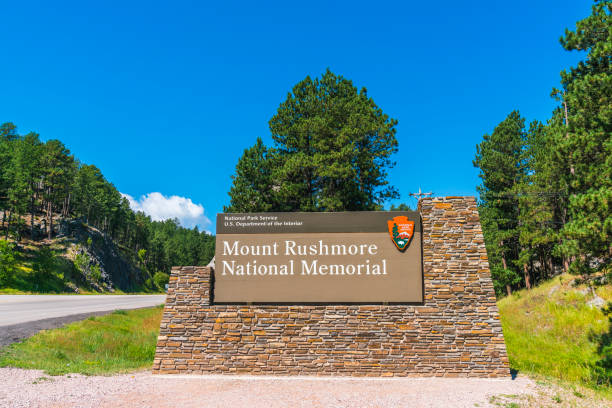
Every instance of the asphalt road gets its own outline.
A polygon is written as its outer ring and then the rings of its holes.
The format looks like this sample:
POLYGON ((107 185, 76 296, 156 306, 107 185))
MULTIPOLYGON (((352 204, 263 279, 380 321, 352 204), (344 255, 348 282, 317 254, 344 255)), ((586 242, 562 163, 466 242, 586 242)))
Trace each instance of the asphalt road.
POLYGON ((156 306, 165 303, 165 295, 0 295, 0 327, 16 325, 23 323, 87 313, 110 311, 118 309, 131 309, 156 306))

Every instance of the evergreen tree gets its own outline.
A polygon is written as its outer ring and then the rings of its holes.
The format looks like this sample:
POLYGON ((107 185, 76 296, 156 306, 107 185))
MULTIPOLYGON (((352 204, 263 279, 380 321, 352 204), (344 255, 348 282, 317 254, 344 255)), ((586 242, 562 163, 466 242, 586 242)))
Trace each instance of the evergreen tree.
POLYGON ((560 195, 554 175, 551 171, 554 161, 551 155, 550 141, 546 126, 535 120, 530 126, 527 136, 523 157, 525 175, 522 182, 517 191, 519 207, 518 220, 520 251, 516 264, 523 272, 527 289, 531 286, 531 274, 536 279, 553 276, 554 271, 552 254, 556 243, 559 226, 555 219, 555 215, 558 211, 557 203, 560 195), (538 265, 538 272, 535 271, 535 265, 538 265))
MULTIPOLYGON (((39 139, 38 134, 31 133, 13 142, 14 146, 13 153, 7 172, 11 180, 10 186, 8 190, 9 201, 16 214, 16 218, 21 220, 21 216, 29 210, 30 216, 30 235, 32 238, 34 233, 35 195, 37 192, 37 188, 42 176, 40 165, 41 150, 42 144, 39 139)), ((20 236, 19 231, 16 235, 20 236)))
POLYGON ((278 195, 284 211, 346 211, 379 209, 384 200, 398 197, 398 193, 387 181, 387 170, 393 166, 391 155, 397 151, 398 142, 395 137, 397 121, 387 116, 368 95, 365 87, 359 91, 350 81, 327 70, 321 78, 312 79, 307 77, 296 85, 269 122, 278 158, 278 165, 273 173, 279 187, 278 195))
POLYGON ((252 148, 246 150, 237 165, 230 193, 230 204, 225 211, 345 211, 382 209, 383 200, 398 197, 398 192, 387 182, 387 170, 393 166, 391 155, 396 152, 398 143, 395 137, 397 120, 387 117, 368 95, 364 87, 360 92, 350 81, 327 70, 321 78, 312 79, 308 77, 294 86, 269 123, 274 143, 274 149, 266 148, 260 138, 252 148))
POLYGON ((523 160, 525 135, 524 122, 518 111, 514 111, 496 127, 491 135, 484 135, 482 143, 477 146, 477 152, 473 164, 481 170, 479 176, 482 180, 482 184, 477 188, 480 194, 481 202, 481 218, 486 218, 482 225, 489 241, 489 256, 491 265, 499 256, 502 265, 492 265, 492 269, 497 276, 497 280, 505 286, 507 293, 511 293, 512 287, 520 278, 515 266, 520 252, 518 220, 519 210, 519 203, 517 197, 517 191, 524 182, 526 172, 523 160))
MULTIPOLYGON (((12 158, 15 147, 14 141, 18 139, 16 127, 13 123, 8 122, 0 125, 0 208, 2 211, 2 221, 1 225, 4 229, 5 223, 10 217, 9 188, 10 189, 12 181, 10 173, 12 158)), ((8 236, 9 227, 6 228, 6 236, 8 236)))
POLYGON ((224 212, 261 212, 274 211, 279 209, 276 199, 275 192, 276 189, 273 184, 272 173, 274 162, 273 152, 265 146, 261 138, 257 138, 255 145, 245 150, 242 156, 239 160, 236 166, 236 173, 232 177, 233 183, 229 193, 230 197, 230 204, 224 208, 224 212))
POLYGON ((562 253, 572 260, 571 270, 586 274, 594 268, 603 269, 609 267, 612 256, 612 81, 612 2, 596 0, 592 8, 592 15, 576 23, 576 31, 567 30, 560 41, 567 51, 587 51, 586 60, 582 61, 575 67, 561 73, 563 90, 554 92, 562 102, 565 119, 565 132, 558 134, 556 147, 558 159, 567 160, 570 166, 570 173, 562 175, 568 180, 569 200, 568 210, 569 218, 562 231, 564 240, 560 248, 562 253))
POLYGON ((409 205, 408 205, 404 203, 401 203, 397 206, 396 206, 392 204, 389 210, 390 211, 410 211, 412 210, 409 205))
POLYGON ((47 234, 49 239, 52 239, 54 215, 58 208, 58 202, 62 203, 66 196, 68 188, 73 181, 74 158, 66 148, 63 143, 58 140, 49 140, 44 145, 41 159, 42 175, 44 184, 42 190, 43 194, 44 206, 47 218, 47 234))

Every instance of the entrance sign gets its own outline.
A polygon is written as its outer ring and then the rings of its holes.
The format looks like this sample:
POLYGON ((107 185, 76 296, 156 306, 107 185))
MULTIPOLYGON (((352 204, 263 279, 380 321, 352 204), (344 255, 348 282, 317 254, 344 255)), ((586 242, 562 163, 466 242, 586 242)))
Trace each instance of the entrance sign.
POLYGON ((349 376, 395 376, 510 377, 509 365, 475 197, 427 197, 419 200, 419 214, 410 212, 220 214, 217 219, 217 242, 214 266, 182 266, 172 268, 152 372, 162 374, 219 374, 349 376))
POLYGON ((388 212, 290 213, 217 214, 214 303, 221 303, 419 303, 423 301, 423 284, 421 240, 421 220, 418 212, 406 211, 388 212))

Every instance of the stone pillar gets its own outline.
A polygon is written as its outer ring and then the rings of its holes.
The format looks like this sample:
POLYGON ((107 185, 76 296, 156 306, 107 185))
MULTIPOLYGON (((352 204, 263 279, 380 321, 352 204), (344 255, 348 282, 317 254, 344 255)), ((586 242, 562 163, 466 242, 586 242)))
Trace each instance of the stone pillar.
POLYGON ((209 307, 211 294, 211 267, 184 266, 172 268, 165 305, 158 338, 156 353, 153 365, 153 372, 176 373, 183 372, 188 369, 189 364, 195 362, 201 350, 194 352, 195 342, 199 340, 202 331, 206 325, 205 318, 201 313, 203 307, 209 307))
POLYGON ((497 376, 505 376, 509 374, 509 366, 496 299, 489 267, 486 249, 475 197, 436 197, 420 199, 418 209, 422 216, 423 232, 423 253, 425 296, 425 305, 438 308, 449 317, 449 325, 443 331, 454 340, 452 347, 460 353, 460 361, 469 362, 473 367, 470 375, 497 376))

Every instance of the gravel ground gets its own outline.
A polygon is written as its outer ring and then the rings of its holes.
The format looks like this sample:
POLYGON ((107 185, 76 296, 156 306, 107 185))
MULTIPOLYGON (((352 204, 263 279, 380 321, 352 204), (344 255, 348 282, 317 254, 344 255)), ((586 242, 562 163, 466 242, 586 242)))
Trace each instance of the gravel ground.
POLYGON ((13 408, 28 407, 134 407, 266 407, 459 407, 490 406, 489 400, 495 395, 519 395, 533 393, 535 385, 529 378, 505 379, 428 378, 398 378, 382 379, 298 377, 178 376, 160 376, 144 372, 106 377, 74 375, 51 377, 38 370, 27 370, 11 368, 0 368, 0 406, 13 408))
POLYGON ((0 407, 21 408, 60 408, 104 408, 127 407, 131 408, 260 407, 266 408, 285 407, 381 407, 439 407, 450 408, 473 407, 611 407, 610 401, 604 401, 592 394, 577 396, 574 389, 519 376, 515 379, 437 378, 383 378, 366 379, 362 378, 206 376, 169 376, 153 375, 148 372, 111 376, 92 376, 72 375, 52 377, 45 375, 42 371, 0 367, 0 407))

